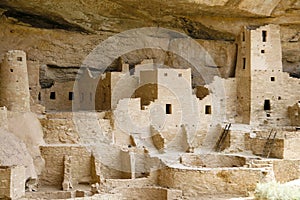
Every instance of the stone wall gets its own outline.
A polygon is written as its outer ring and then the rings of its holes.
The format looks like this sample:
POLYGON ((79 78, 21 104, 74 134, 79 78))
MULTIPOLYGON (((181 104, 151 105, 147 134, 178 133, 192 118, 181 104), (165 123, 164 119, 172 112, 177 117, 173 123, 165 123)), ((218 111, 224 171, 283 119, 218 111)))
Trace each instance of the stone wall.
MULTIPOLYGON (((199 107, 198 100, 195 95, 192 94, 191 83, 190 70, 158 69, 157 74, 154 70, 153 73, 157 79, 157 92, 158 98, 149 104, 151 105, 141 107, 141 101, 138 97, 134 99, 130 98, 120 100, 116 109, 114 112, 115 122, 116 133, 138 133, 146 137, 151 137, 150 130, 150 124, 158 130, 166 140, 167 143, 173 141, 173 147, 180 146, 176 140, 175 137, 183 135, 182 126, 185 126, 188 142, 198 146, 201 144, 203 139, 197 131, 201 129, 199 117, 199 107)), ((208 118, 212 115, 203 114, 208 118)), ((140 91, 140 94, 146 93, 146 91, 140 91)), ((141 74, 147 73, 143 70, 141 74)), ((153 96, 156 96, 156 92, 154 92, 153 96)), ((141 80, 142 83, 145 80, 141 80)), ((201 112, 205 112, 203 109, 201 112)), ((203 126, 207 126, 204 123, 203 126)))
POLYGON ((158 71, 154 70, 148 69, 148 71, 145 69, 147 65, 141 65, 143 66, 137 65, 135 67, 135 73, 139 78, 139 85, 136 91, 135 92, 135 97, 140 98, 141 98, 141 104, 142 106, 146 106, 155 101, 158 97, 157 72, 158 71))
POLYGON ((35 60, 29 60, 27 61, 28 77, 29 83, 30 99, 30 103, 31 107, 39 103, 40 103, 40 96, 41 88, 39 83, 40 75, 39 73, 40 65, 39 61, 35 60))
POLYGON ((247 195, 249 191, 254 191, 257 183, 263 178, 263 173, 259 169, 255 169, 239 168, 199 169, 177 168, 179 169, 171 168, 165 168, 160 170, 158 177, 158 184, 164 187, 172 188, 177 189, 184 191, 184 196, 188 198, 192 198, 199 197, 202 195, 209 194, 213 195, 222 194, 232 194, 247 195))
POLYGON ((101 175, 106 179, 128 179, 132 178, 132 172, 136 178, 145 177, 149 175, 151 170, 154 169, 159 168, 161 163, 159 159, 151 157, 150 155, 146 153, 141 149, 137 149, 133 147, 127 149, 123 148, 122 150, 116 147, 112 147, 106 151, 106 147, 104 145, 101 151, 98 152, 99 155, 95 155, 96 159, 98 159, 101 163, 101 175), (133 152, 134 162, 131 162, 130 151, 133 152))
POLYGON ((76 191, 55 191, 51 192, 41 192, 27 193, 25 198, 22 199, 26 200, 30 200, 37 199, 37 200, 41 198, 41 196, 45 199, 50 199, 63 200, 67 199, 82 200, 119 200, 122 198, 121 194, 96 194, 92 196, 89 196, 87 195, 83 197, 76 197, 80 195, 76 195, 76 191))
POLYGON ((288 138, 284 140, 284 156, 283 154, 284 159, 300 159, 300 145, 299 147, 300 138, 298 137, 294 138, 288 138))
MULTIPOLYGON (((116 178, 114 179, 130 178, 130 160, 128 154, 128 145, 133 145, 132 140, 127 132, 124 136, 121 137, 121 129, 113 130, 113 134, 108 130, 112 128, 109 119, 103 119, 108 117, 108 113, 101 113, 79 112, 74 113, 64 112, 59 113, 48 113, 45 119, 40 119, 45 133, 44 137, 48 145, 41 148, 42 154, 46 161, 46 168, 53 172, 55 178, 50 177, 50 183, 45 184, 58 184, 60 183, 52 179, 61 179, 63 155, 67 155, 72 156, 72 159, 82 159, 82 154, 88 157, 89 151, 93 152, 96 164, 93 169, 101 169, 101 174, 96 174, 104 177, 102 178, 116 178), (76 143, 78 138, 81 144, 89 144, 84 151, 84 146, 72 145, 72 143, 76 143), (113 142, 123 146, 125 149, 121 151, 119 146, 112 145, 111 142, 113 142), (52 164, 53 163, 58 167, 51 168, 52 164), (110 140, 112 136, 115 140, 110 140), (60 156, 55 157, 56 154, 60 156)), ((156 165, 160 161, 152 158, 144 152, 144 149, 140 149, 135 153, 136 161, 136 177, 144 176, 149 173, 150 167, 156 165)), ((45 182, 47 182, 47 177, 51 175, 45 170, 43 177, 45 182)), ((81 166, 72 160, 74 167, 81 166)), ((90 158, 87 158, 82 162, 89 162, 90 158)), ((140 110, 139 104, 134 104, 139 110, 140 110)), ((142 119, 139 115, 136 119, 142 119)), ((76 176, 72 175, 75 180, 76 176)))
POLYGON ((74 88, 74 81, 70 81, 68 82, 55 82, 53 86, 49 88, 43 89, 42 88, 40 100, 41 98, 41 104, 45 106, 46 111, 71 111, 72 109, 72 102, 74 98, 76 98, 73 92, 74 88))
POLYGON ((288 106, 294 105, 299 99, 300 94, 298 90, 294 89, 299 87, 300 81, 299 79, 289 77, 287 73, 282 72, 257 70, 258 71, 253 72, 253 82, 256 82, 252 89, 251 105, 252 111, 252 124, 270 126, 287 126, 292 125, 288 114, 288 106), (271 104, 269 109, 265 107, 267 100, 271 104))
POLYGON ((27 192, 25 197, 24 200, 32 200, 37 199, 37 200, 43 197, 43 199, 55 199, 59 200, 59 199, 63 200, 73 198, 71 199, 75 199, 74 196, 75 198, 74 192, 70 191, 58 191, 44 192, 39 191, 35 192, 27 192))
POLYGON ((300 104, 298 100, 298 103, 294 104, 293 106, 289 106, 288 109, 288 115, 291 121, 291 125, 294 126, 300 126, 300 104))
POLYGON ((158 113, 154 118, 159 118, 163 124, 157 126, 154 124, 152 124, 162 131, 174 128, 180 128, 181 123, 191 127, 196 127, 199 118, 197 110, 197 98, 192 94, 191 81, 191 69, 157 69, 158 98, 156 102, 163 110, 164 112, 163 118, 159 117, 158 113))
POLYGON ((99 141, 112 141, 112 125, 110 121, 111 116, 109 112, 57 112, 53 113, 46 113, 45 118, 41 118, 40 121, 43 128, 45 141, 49 144, 54 144, 65 143, 72 144, 80 142, 83 143, 94 143, 96 138, 98 142, 99 141))
POLYGON ((15 51, 10 51, 6 53, 0 67, 0 106, 7 106, 8 110, 15 111, 30 111, 30 98, 29 87, 27 67, 26 58, 26 52, 18 50, 13 50, 15 51))
POLYGON ((129 133, 133 133, 148 134, 150 133, 150 121, 149 123, 150 114, 148 110, 141 110, 140 98, 136 98, 132 99, 124 99, 120 100, 118 105, 114 113, 115 124, 115 128, 127 134, 129 133))
POLYGON ((239 115, 239 119, 238 122, 242 123, 249 124, 250 120, 250 103, 249 99, 251 95, 251 85, 250 70, 251 72, 250 65, 251 67, 249 56, 250 58, 250 50, 251 40, 250 31, 245 28, 244 28, 241 33, 237 39, 238 47, 237 57, 236 70, 235 74, 237 85, 236 90, 237 88, 237 114, 239 115))
POLYGON ((279 26, 273 24, 259 27, 248 27, 243 29, 238 40, 239 45, 238 56, 236 71, 236 77, 238 85, 237 90, 238 104, 238 115, 240 115, 240 122, 254 125, 271 126, 286 126, 291 125, 288 115, 287 108, 299 101, 299 91, 294 89, 299 87, 300 79, 290 78, 288 74, 283 72, 282 63, 281 44, 280 39, 279 26))
POLYGON ((283 159, 285 160, 273 160, 273 168, 276 181, 283 183, 291 181, 297 179, 299 179, 300 175, 300 170, 299 166, 300 164, 300 160, 289 160, 283 159))
POLYGON ((241 167, 245 165, 246 164, 246 160, 244 157, 238 156, 223 155, 213 154, 200 154, 202 155, 196 154, 183 154, 180 158, 182 164, 186 166, 193 167, 206 167, 213 168, 232 167, 241 167))
POLYGON ((0 107, 0 127, 6 129, 8 128, 8 123, 7 112, 7 108, 5 107, 0 107))
POLYGON ((135 91, 138 87, 138 79, 135 77, 130 75, 130 73, 120 72, 112 72, 111 79, 111 109, 115 109, 117 106, 118 102, 122 99, 126 98, 130 98, 135 95, 134 94, 135 91))
POLYGON ((25 174, 25 168, 22 166, 13 166, 9 167, 5 166, 0 166, 0 178, 1 176, 0 183, 0 199, 4 198, 13 199, 17 199, 25 195, 25 179, 26 181, 25 174))
POLYGON ((104 187, 107 192, 114 188, 124 188, 128 187, 135 188, 141 188, 157 184, 156 173, 154 176, 152 172, 150 175, 150 176, 142 178, 130 179, 106 179, 104 183, 103 184, 104 187))
POLYGON ((120 193, 122 194, 122 198, 127 199, 136 199, 151 200, 155 199, 166 200, 177 200, 181 198, 182 194, 182 192, 178 190, 167 189, 156 187, 145 187, 143 188, 128 188, 118 189, 118 193, 120 193))
POLYGON ((45 118, 40 119, 41 124, 43 128, 44 138, 45 142, 49 144, 69 143, 70 144, 78 143, 79 141, 79 135, 77 131, 74 123, 70 115, 70 118, 45 118))
MULTIPOLYGON (((271 152, 270 157, 274 158, 289 159, 300 159, 299 154, 300 151, 298 143, 299 143, 299 131, 291 131, 281 130, 279 129, 275 131, 277 132, 274 145, 271 152)), ((250 137, 250 133, 246 133, 244 136, 244 146, 246 151, 248 150, 252 151, 253 154, 257 155, 261 155, 263 151, 265 145, 270 132, 264 131, 255 131, 255 136, 250 137)), ((271 141, 273 138, 274 131, 273 131, 271 137, 271 141)))
MULTIPOLYGON (((246 134, 245 137, 245 150, 252 151, 253 154, 261 156, 263 153, 264 147, 267 141, 267 136, 264 138, 257 137, 255 138, 251 138, 249 134, 246 134)), ((270 155, 271 158, 284 158, 284 143, 285 143, 284 139, 275 138, 275 141, 271 152, 270 155)))
POLYGON ((203 145, 207 148, 212 149, 215 145, 222 132, 222 126, 224 129, 225 124, 232 123, 236 122, 238 120, 237 111, 237 90, 236 92, 237 84, 237 80, 233 78, 225 79, 218 77, 214 77, 213 82, 207 86, 209 88, 210 94, 203 99, 199 101, 198 105, 200 116, 200 120, 198 128, 201 136, 205 138, 203 145), (210 105, 211 113, 207 113, 206 107, 210 105))
POLYGON ((0 169, 0 178, 1 176, 0 185, 0 198, 10 198, 11 196, 11 169, 12 168, 8 167, 1 166, 0 169))
POLYGON ((158 150, 163 150, 165 147, 166 140, 165 139, 160 133, 160 132, 156 130, 153 126, 149 127, 151 128, 151 137, 154 145, 157 149, 158 150))
POLYGON ((111 108, 111 91, 112 93, 111 86, 111 73, 105 73, 101 79, 100 78, 99 83, 97 87, 97 93, 99 93, 99 97, 100 96, 102 97, 95 101, 97 101, 97 105, 96 106, 97 110, 110 110, 111 108))
MULTIPOLYGON (((227 149, 225 150, 226 152, 235 153, 241 152, 245 150, 245 137, 246 131, 236 130, 230 130, 226 139, 225 140, 224 145, 227 149)), ((233 127, 235 126, 233 125, 232 125, 233 127)))
MULTIPOLYGON (((210 123, 216 124, 217 123, 222 123, 226 121, 233 123, 236 121, 237 115, 237 104, 238 102, 237 97, 237 93, 236 88, 238 87, 237 84, 237 79, 233 78, 224 79, 219 77, 214 77, 214 81, 209 85, 207 86, 210 90, 212 94, 208 96, 211 96, 212 114, 212 119, 210 123)), ((203 118, 202 116, 201 119, 203 118)))
POLYGON ((60 187, 63 180, 63 171, 64 155, 71 156, 71 160, 72 164, 71 168, 73 181, 72 179, 73 185, 83 182, 87 182, 91 181, 91 153, 87 149, 87 147, 78 145, 53 145, 49 146, 40 146, 42 156, 45 160, 45 168, 42 173, 40 177, 40 181, 41 185, 59 186, 60 187))
POLYGON ((22 198, 25 200, 40 199, 41 196, 46 199, 54 199, 61 200, 65 199, 84 200, 109 200, 132 199, 140 199, 151 200, 155 199, 166 200, 176 200, 181 199, 182 195, 182 191, 178 190, 161 188, 159 187, 147 187, 147 186, 142 188, 138 187, 139 188, 119 188, 111 194, 96 194, 92 196, 89 196, 89 193, 85 193, 82 197, 78 197, 81 195, 76 195, 77 191, 71 191, 65 192, 67 191, 50 192, 52 193, 46 192, 40 192, 30 193, 26 194, 26 198, 22 198))
POLYGON ((135 91, 138 87, 138 80, 136 77, 130 76, 130 73, 126 71, 122 72, 109 72, 105 73, 99 81, 97 88, 97 92, 96 95, 98 99, 96 99, 96 110, 109 110, 114 109, 116 108, 119 101, 120 100, 124 98, 129 98, 133 96, 135 91))

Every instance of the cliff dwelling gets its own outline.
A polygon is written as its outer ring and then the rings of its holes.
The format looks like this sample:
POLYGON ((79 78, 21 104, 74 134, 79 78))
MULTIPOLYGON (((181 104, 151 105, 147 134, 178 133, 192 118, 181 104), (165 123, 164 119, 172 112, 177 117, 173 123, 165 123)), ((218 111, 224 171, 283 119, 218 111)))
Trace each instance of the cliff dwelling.
MULTIPOLYGON (((282 195, 274 198, 262 192, 262 187, 279 187, 272 190, 274 194, 281 188, 287 187, 296 192, 293 197, 290 192, 281 192, 285 199, 299 199, 296 191, 300 191, 300 95, 299 20, 292 20, 299 16, 299 3, 289 4, 293 9, 282 15, 283 3, 278 0, 269 4, 242 0, 238 3, 231 1, 208 2, 204 1, 184 2, 196 16, 197 9, 202 10, 207 21, 213 21, 217 15, 237 20, 241 14, 249 23, 234 22, 235 31, 226 30, 226 25, 214 24, 221 32, 197 22, 189 22, 187 18, 179 16, 177 9, 163 5, 175 13, 168 15, 165 12, 156 26, 134 26, 134 20, 130 23, 123 13, 127 28, 119 20, 106 22, 100 27, 90 19, 91 25, 81 24, 78 10, 78 23, 58 17, 47 18, 33 8, 4 1, 0 3, 2 42, 0 72, 0 199, 24 200, 35 199, 76 199, 80 200, 105 199, 113 200, 128 199, 158 200, 211 199, 223 200, 246 199, 283 199, 282 195), (179 31, 165 25, 168 16, 178 17, 176 23, 185 23, 179 31), (283 16, 291 18, 291 28, 282 22, 283 16), (27 30, 31 39, 24 39, 27 30), (54 42, 49 44, 48 38, 54 42), (230 11, 232 16, 226 15, 230 11)), ((76 0, 83 5, 83 12, 92 2, 76 0)), ((127 3, 133 7, 136 1, 127 3)), ((126 5, 121 2, 114 7, 126 5)), ((187 10, 183 5, 182 12, 187 10)))

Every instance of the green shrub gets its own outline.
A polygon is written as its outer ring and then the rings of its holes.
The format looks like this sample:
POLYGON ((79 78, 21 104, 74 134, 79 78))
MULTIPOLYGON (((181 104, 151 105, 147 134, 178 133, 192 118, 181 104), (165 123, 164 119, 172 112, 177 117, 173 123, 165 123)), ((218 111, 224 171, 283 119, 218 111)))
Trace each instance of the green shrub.
POLYGON ((256 187, 255 194, 256 199, 265 200, 300 200, 300 189, 299 187, 283 184, 282 184, 275 182, 270 182, 266 183, 258 183, 256 187))

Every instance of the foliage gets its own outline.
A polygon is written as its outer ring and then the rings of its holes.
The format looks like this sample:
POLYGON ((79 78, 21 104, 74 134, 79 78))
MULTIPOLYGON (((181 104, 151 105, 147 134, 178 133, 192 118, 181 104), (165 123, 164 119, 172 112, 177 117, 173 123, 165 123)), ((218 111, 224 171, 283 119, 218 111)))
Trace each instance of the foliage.
POLYGON ((298 187, 285 184, 283 184, 275 182, 270 182, 266 183, 258 183, 256 187, 255 194, 256 199, 265 200, 300 200, 300 188, 298 187))

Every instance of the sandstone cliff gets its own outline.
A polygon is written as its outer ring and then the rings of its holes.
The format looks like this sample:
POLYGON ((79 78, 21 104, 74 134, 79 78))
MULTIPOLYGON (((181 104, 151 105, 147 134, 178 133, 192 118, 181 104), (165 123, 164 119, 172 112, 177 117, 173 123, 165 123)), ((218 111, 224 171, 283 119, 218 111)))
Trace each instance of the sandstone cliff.
MULTIPOLYGON (((148 27, 161 27, 166 28, 184 33, 195 39, 210 52, 217 65, 221 67, 221 75, 225 77, 232 76, 236 53, 234 41, 242 25, 260 25, 268 23, 280 24, 281 28, 283 55, 284 70, 296 75, 300 73, 300 0, 271 0, 267 1, 251 0, 177 0, 170 1, 162 0, 147 1, 143 0, 106 0, 102 1, 92 0, 76 0, 72 1, 62 0, 45 1, 33 0, 1 0, 0 5, 0 12, 1 16, 0 23, 0 54, 11 49, 21 49, 27 51, 28 59, 34 62, 39 61, 39 66, 44 66, 41 76, 41 82, 50 80, 63 81, 73 79, 77 68, 93 48, 102 41, 117 33, 135 28, 148 27)), ((175 57, 164 52, 149 50, 130 52, 132 53, 123 56, 123 61, 133 64, 139 62, 144 58, 153 58, 162 63, 181 66, 183 63, 175 57)))

